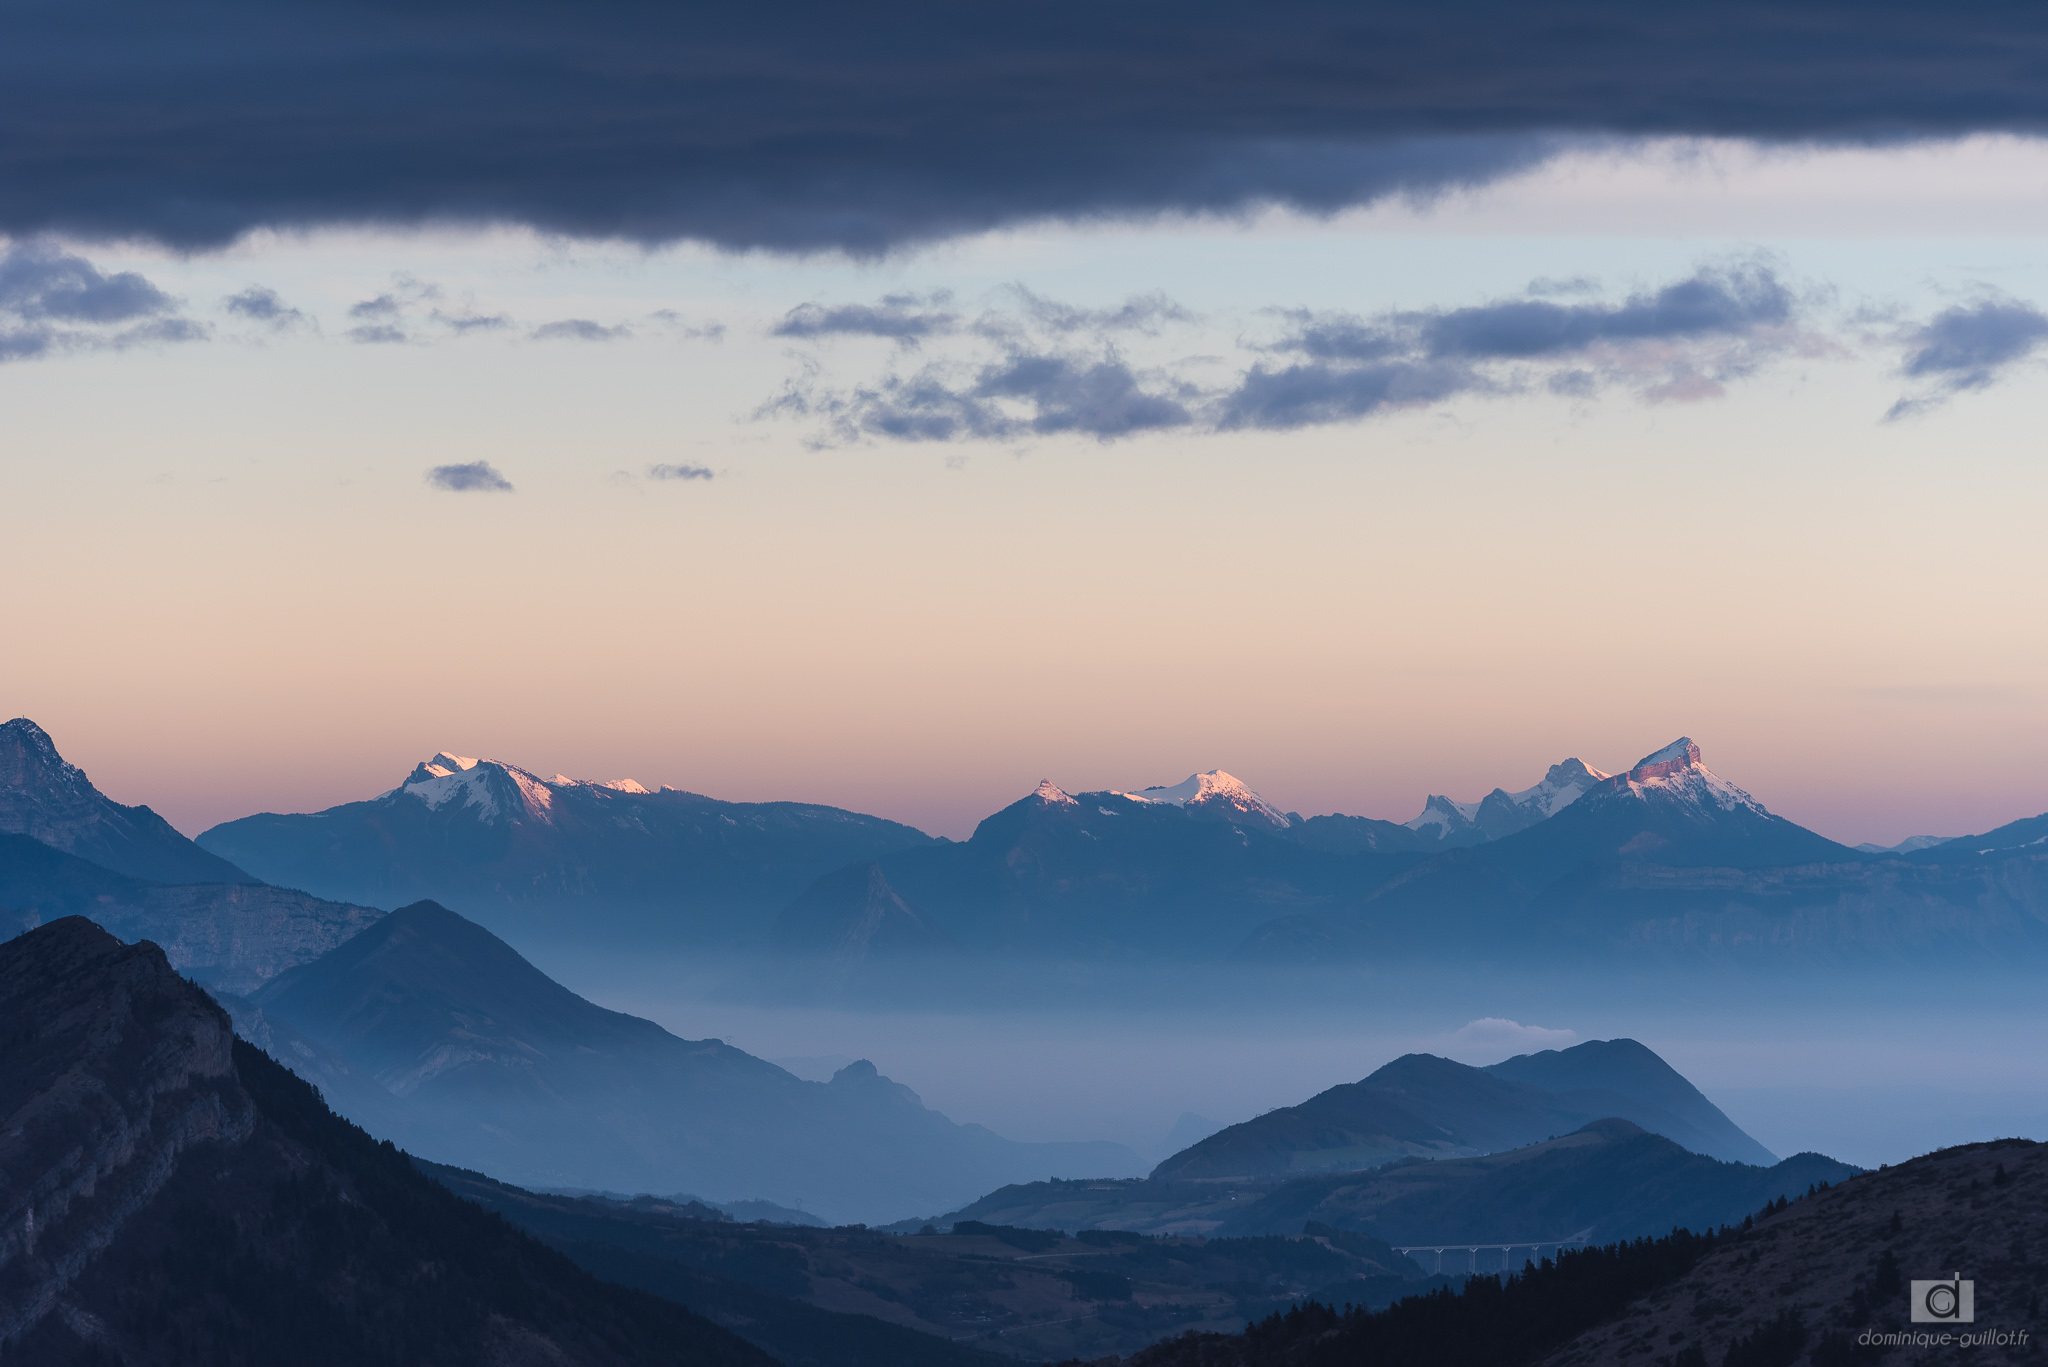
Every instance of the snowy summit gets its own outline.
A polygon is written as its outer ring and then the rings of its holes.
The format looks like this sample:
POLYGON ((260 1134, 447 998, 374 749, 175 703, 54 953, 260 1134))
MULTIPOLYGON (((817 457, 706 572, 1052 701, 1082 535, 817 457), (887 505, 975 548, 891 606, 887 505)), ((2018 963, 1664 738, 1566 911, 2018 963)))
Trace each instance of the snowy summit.
POLYGON ((1181 783, 1169 786, 1156 786, 1133 792, 1118 790, 1118 795, 1134 800, 1199 809, 1221 808, 1231 810, 1242 816, 1260 820, 1279 830, 1293 825, 1289 816, 1267 802, 1240 780, 1219 769, 1192 775, 1181 783))

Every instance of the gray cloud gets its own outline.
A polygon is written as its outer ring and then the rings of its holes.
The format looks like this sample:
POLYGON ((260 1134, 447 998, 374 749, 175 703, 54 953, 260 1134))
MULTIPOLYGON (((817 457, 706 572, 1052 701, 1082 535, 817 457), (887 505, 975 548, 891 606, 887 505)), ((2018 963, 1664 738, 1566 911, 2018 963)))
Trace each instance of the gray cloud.
POLYGON ((344 335, 354 342, 361 344, 398 344, 408 342, 410 338, 403 328, 389 324, 368 324, 349 329, 344 335))
POLYGON ((206 327, 180 315, 177 302, 140 274, 132 272, 103 273, 87 259, 42 242, 13 244, 0 258, 0 361, 29 359, 69 351, 124 348, 141 345, 204 340, 206 327))
POLYGON ((1076 0, 731 6, 584 0, 361 6, 334 0, 221 0, 202 6, 77 0, 23 10, 0 50, 0 232, 145 236, 190 247, 217 246, 263 225, 290 230, 330 224, 522 223, 550 233, 651 242, 693 238, 737 248, 872 253, 1008 224, 1158 214, 1238 214, 1278 203, 1321 214, 1391 195, 1424 195, 1532 166, 1573 137, 1701 136, 1850 142, 2048 128, 2038 8, 2006 0, 1959 8, 1885 0, 1646 7, 1637 0, 1449 0, 1422 7, 1335 0, 1090 4, 1076 0))
POLYGON ((647 471, 649 478, 665 481, 708 481, 715 478, 715 472, 707 467, 688 464, 656 464, 649 467, 647 471))
POLYGON ((947 307, 951 295, 942 291, 926 296, 903 294, 884 296, 878 303, 831 306, 807 303, 795 307, 770 331, 775 336, 808 339, 837 335, 871 336, 890 339, 914 346, 920 339, 957 330, 961 319, 947 307))
POLYGON ((1710 399, 1781 353, 1820 345, 1799 323, 1800 303, 1768 263, 1753 261, 1701 269, 1683 279, 1615 301, 1557 302, 1520 297, 1473 306, 1396 312, 1372 317, 1310 310, 1277 311, 1283 330, 1269 341, 1241 343, 1255 357, 1229 381, 1192 378, 1214 370, 1199 358, 1143 368, 1127 360, 1113 338, 1134 331, 1153 338, 1198 320, 1164 295, 1140 296, 1115 309, 1076 309, 1017 287, 1006 305, 983 312, 963 339, 994 350, 978 360, 944 358, 842 390, 819 386, 817 362, 762 413, 821 419, 835 440, 963 441, 1077 432, 1106 441, 1161 429, 1287 429, 1356 421, 1391 410, 1439 404, 1464 395, 1544 391, 1581 400, 1619 383, 1650 403, 1710 399))
POLYGON ((1357 420, 1386 409, 1439 402, 1460 394, 1489 387, 1485 379, 1466 365, 1428 360, 1404 360, 1347 366, 1318 363, 1298 364, 1275 370, 1255 365, 1222 401, 1216 425, 1225 430, 1243 428, 1287 429, 1357 420))
POLYGON ((242 318, 267 324, 277 331, 305 324, 309 321, 301 311, 287 305, 275 291, 267 287, 252 285, 224 299, 222 303, 227 312, 242 318))
POLYGON ((1029 435, 1078 433, 1106 441, 1143 432, 1185 426, 1195 420, 1184 400, 1192 392, 1170 381, 1149 384, 1113 353, 1094 356, 1053 352, 1013 351, 956 379, 947 367, 928 367, 909 377, 888 376, 878 383, 818 401, 793 392, 769 408, 824 416, 842 441, 871 436, 903 441, 1010 440, 1029 435))
POLYGON ((529 340, 567 340, 597 342, 627 339, 632 336, 631 330, 624 324, 608 327, 591 320, 581 319, 565 319, 547 323, 535 328, 529 335, 529 340))
MULTIPOLYGON (((1166 326, 1194 322, 1197 316, 1161 292, 1133 296, 1116 308, 1090 309, 1071 306, 1038 294, 1019 284, 1009 290, 1021 305, 1020 312, 1036 326, 1061 334, 1084 330, 1097 333, 1132 331, 1154 334, 1166 326)), ((977 323, 982 330, 1007 336, 1007 316, 993 311, 977 323)))
POLYGON ((1907 335, 1908 353, 1901 368, 1908 378, 1925 382, 1926 391, 1899 399, 1886 414, 1887 422, 1913 416, 1933 408, 1955 394, 1988 387, 2007 369, 2033 355, 2048 338, 2048 315, 2023 301, 1991 299, 1946 309, 1907 335))
POLYGON ((480 461, 431 467, 424 479, 433 487, 452 492, 513 492, 514 486, 488 461, 480 461))

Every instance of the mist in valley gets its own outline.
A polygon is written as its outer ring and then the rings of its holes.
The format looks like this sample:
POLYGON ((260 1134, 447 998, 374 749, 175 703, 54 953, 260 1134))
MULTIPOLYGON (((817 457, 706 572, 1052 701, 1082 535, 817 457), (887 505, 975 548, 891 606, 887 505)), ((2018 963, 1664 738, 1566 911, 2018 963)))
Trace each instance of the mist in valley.
POLYGON ((686 1039, 714 1037, 815 1079, 863 1057, 948 1116, 1024 1141, 1110 1140, 1127 1146, 1148 1166, 1186 1144, 1195 1121, 1220 1128, 1361 1078, 1403 1053, 1425 1052, 1476 1065, 1596 1039, 1635 1038, 1655 1051, 1780 1157, 1811 1150, 1869 1168, 1948 1145, 2003 1136, 2048 1136, 2048 1026, 2038 1009, 2038 974, 2027 965, 1742 968, 1710 965, 1483 967, 1401 964, 1276 969, 1200 963, 1131 967, 943 957, 834 973, 750 955, 622 955, 542 943, 520 946, 541 969, 599 1004, 652 1019, 686 1039))

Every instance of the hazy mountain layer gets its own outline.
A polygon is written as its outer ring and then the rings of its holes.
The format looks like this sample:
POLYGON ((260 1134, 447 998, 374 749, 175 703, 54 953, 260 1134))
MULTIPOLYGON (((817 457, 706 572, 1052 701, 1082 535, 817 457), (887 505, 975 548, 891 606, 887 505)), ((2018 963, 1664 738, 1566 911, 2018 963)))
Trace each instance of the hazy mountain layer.
POLYGON ((0 835, 0 923, 23 930, 65 916, 86 915, 123 939, 157 942, 177 970, 227 992, 247 991, 276 974, 327 951, 382 916, 376 909, 328 902, 301 892, 254 883, 204 884, 156 884, 114 872, 24 836, 0 835))
POLYGON ((311 1088, 232 1035, 226 1014, 148 945, 126 946, 82 918, 65 918, 0 945, 0 1217, 10 1234, 0 1247, 0 1337, 11 1360, 37 1363, 116 1362, 144 1367, 181 1363, 410 1364, 415 1363, 690 1364, 694 1367, 771 1367, 766 1355, 678 1306, 595 1280, 555 1252, 450 1194, 413 1169, 406 1157, 332 1116, 311 1088))
POLYGON ((931 842, 909 826, 835 808, 801 803, 729 803, 669 788, 651 792, 630 779, 602 783, 540 778, 514 765, 443 754, 423 763, 398 787, 376 798, 305 815, 262 814, 224 823, 201 834, 199 843, 272 882, 307 888, 325 897, 389 906, 432 898, 509 933, 624 942, 637 946, 763 942, 772 916, 817 877, 852 862, 931 842))
POLYGON ((375 1083, 391 1100, 376 1105, 403 1118, 400 1139, 424 1155, 530 1186, 654 1192, 694 1191, 715 1199, 761 1198, 843 1219, 879 1220, 946 1208, 1007 1181, 1048 1172, 1133 1172, 1139 1160, 1118 1144, 1016 1144, 975 1125, 956 1125, 863 1061, 841 1069, 829 1083, 808 1082, 717 1040, 682 1041, 648 1020, 602 1009, 553 982, 483 928, 429 902, 396 911, 326 955, 280 976, 250 997, 265 1018, 248 1029, 287 1029, 310 1046, 309 1077, 338 1065, 375 1083))
POLYGON ((1365 1172, 1297 1179, 1238 1209, 1218 1227, 1223 1234, 1297 1233, 1306 1221, 1361 1231, 1394 1244, 1579 1240, 1599 1243, 1667 1232, 1674 1227, 1703 1231, 1738 1220, 1780 1196, 1800 1195, 1811 1183, 1840 1181, 1859 1170, 1816 1154, 1804 1154, 1767 1166, 1722 1162, 1691 1152, 1622 1120, 1600 1120, 1565 1136, 1501 1153, 1440 1161, 1410 1160, 1365 1172))
POLYGON ((1335 1086, 1296 1106, 1281 1108, 1218 1132, 1160 1163, 1152 1176, 1180 1180, 1263 1178, 1316 1171, 1365 1169, 1406 1157, 1458 1157, 1521 1147, 1611 1116, 1625 1119, 1700 1152, 1735 1161, 1774 1163, 1776 1158, 1742 1131, 1652 1052, 1631 1040, 1586 1043, 1565 1051, 1523 1056, 1484 1070, 1429 1055, 1413 1054, 1392 1061, 1359 1082, 1335 1086))

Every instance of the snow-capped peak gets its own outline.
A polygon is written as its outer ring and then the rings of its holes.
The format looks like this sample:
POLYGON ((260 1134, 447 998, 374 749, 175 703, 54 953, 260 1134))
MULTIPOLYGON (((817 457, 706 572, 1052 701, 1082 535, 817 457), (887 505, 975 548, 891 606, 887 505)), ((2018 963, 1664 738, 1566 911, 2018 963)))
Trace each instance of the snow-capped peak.
POLYGON ((490 822, 502 818, 552 820, 553 794, 547 782, 512 764, 454 755, 443 751, 419 764, 400 787, 385 795, 387 799, 413 798, 432 809, 475 807, 480 818, 490 822))
POLYGON ((1670 744, 1638 761, 1631 772, 1640 771, 1653 766, 1678 764, 1678 768, 1699 764, 1701 753, 1699 747, 1688 737, 1681 737, 1670 744))
POLYGON ((1288 816, 1262 798, 1239 779, 1219 769, 1193 775, 1176 785, 1151 787, 1136 792, 1118 791, 1118 795, 1138 801, 1169 804, 1185 808, 1194 807, 1225 806, 1247 815, 1258 817, 1276 828, 1288 828, 1292 823, 1288 816))
POLYGON ((547 783, 550 788, 572 787, 599 788, 631 794, 647 794, 651 791, 633 779, 626 778, 603 781, 573 779, 559 772, 547 783))
POLYGON ((1678 799, 1731 811, 1743 806, 1768 816, 1763 805, 1745 791, 1714 774, 1703 762, 1699 746, 1688 737, 1682 737, 1646 757, 1621 778, 1631 792, 1641 797, 1654 790, 1678 799))
POLYGON ((419 763, 405 783, 410 784, 433 778, 441 778, 474 769, 480 762, 477 758, 460 756, 442 750, 429 759, 419 763))
POLYGON ((1058 806, 1076 806, 1078 802, 1049 779, 1043 779, 1030 796, 1047 805, 1058 806))

